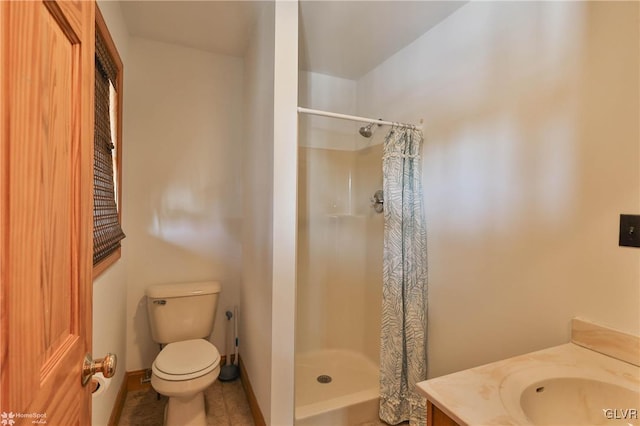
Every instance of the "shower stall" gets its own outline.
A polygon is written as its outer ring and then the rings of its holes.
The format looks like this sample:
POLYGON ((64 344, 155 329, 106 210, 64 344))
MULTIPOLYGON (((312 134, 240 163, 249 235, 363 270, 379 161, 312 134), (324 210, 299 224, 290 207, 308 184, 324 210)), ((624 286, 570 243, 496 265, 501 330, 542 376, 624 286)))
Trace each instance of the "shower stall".
POLYGON ((380 200, 376 201, 373 195, 382 188, 382 131, 376 133, 374 125, 363 129, 361 123, 300 114, 299 123, 298 251, 295 386, 295 413, 297 425, 342 425, 357 424, 378 419, 380 330, 381 325, 383 226, 380 200))

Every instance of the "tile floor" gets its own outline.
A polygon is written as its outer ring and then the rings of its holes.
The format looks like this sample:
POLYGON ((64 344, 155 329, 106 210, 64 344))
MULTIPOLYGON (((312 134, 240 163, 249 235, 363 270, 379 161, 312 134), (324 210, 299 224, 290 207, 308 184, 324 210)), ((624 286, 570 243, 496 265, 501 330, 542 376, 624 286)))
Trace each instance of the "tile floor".
MULTIPOLYGON (((379 421, 367 422, 363 423, 357 426, 389 426, 389 424, 381 420, 377 420, 379 421)), ((403 422, 401 423, 400 423, 396 426, 408 426, 409 424, 409 422, 403 422)))
MULTIPOLYGON (((245 393, 240 380, 229 382, 223 382, 217 381, 205 391, 205 401, 207 413, 207 426, 253 426, 254 424, 245 393)), ((152 388, 144 390, 130 391, 127 395, 119 423, 119 426, 161 426, 163 421, 164 407, 168 398, 163 396, 157 401, 156 393, 152 388)))
MULTIPOLYGON (((205 391, 205 401, 207 413, 207 426, 254 426, 254 422, 251 414, 246 396, 240 380, 229 382, 223 382, 217 381, 205 391)), ((156 392, 152 388, 128 392, 118 426, 162 426, 164 407, 168 399, 163 396, 158 401, 156 392)), ((386 422, 378 421, 363 423, 357 426, 388 426, 386 422)), ((407 421, 400 425, 408 425, 407 421)))

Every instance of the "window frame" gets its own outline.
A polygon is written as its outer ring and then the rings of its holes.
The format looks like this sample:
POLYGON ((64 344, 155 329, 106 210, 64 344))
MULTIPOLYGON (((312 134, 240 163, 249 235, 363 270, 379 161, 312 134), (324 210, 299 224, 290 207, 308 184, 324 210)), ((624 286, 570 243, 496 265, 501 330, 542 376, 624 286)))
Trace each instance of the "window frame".
MULTIPOLYGON (((114 171, 117 190, 115 194, 118 208, 118 221, 122 225, 122 211, 123 207, 122 198, 122 129, 123 81, 123 63, 115 45, 99 7, 96 4, 95 13, 95 31, 99 32, 105 42, 108 52, 117 68, 117 72, 115 88, 116 94, 116 132, 114 140, 116 158, 114 171)), ((93 266, 93 278, 94 280, 118 260, 121 258, 121 252, 122 248, 120 246, 106 257, 93 266)))

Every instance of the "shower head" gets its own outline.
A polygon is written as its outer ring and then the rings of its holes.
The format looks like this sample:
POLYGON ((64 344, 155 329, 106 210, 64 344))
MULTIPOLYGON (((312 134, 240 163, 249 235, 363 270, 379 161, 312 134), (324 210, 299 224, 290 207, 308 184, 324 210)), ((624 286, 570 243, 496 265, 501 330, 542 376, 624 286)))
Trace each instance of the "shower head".
POLYGON ((371 123, 367 125, 360 128, 359 131, 360 135, 366 138, 370 138, 372 136, 373 132, 372 128, 373 124, 374 123, 371 123))
MULTIPOLYGON (((373 135, 374 131, 373 125, 377 123, 369 123, 368 125, 361 127, 360 127, 359 131, 360 135, 366 138, 369 138, 373 135)), ((382 125, 383 124, 377 124, 378 127, 382 125)))

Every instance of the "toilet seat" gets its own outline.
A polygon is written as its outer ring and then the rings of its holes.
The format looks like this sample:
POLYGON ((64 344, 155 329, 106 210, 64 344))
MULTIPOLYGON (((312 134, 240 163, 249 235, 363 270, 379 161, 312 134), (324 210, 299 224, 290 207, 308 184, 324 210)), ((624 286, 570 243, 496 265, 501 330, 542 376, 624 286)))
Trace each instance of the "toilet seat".
POLYGON ((220 355, 216 347, 208 341, 203 339, 189 340, 171 343, 164 347, 156 358, 152 366, 152 373, 162 379, 172 381, 180 381, 189 380, 200 377, 209 373, 219 366, 220 360, 220 355))

